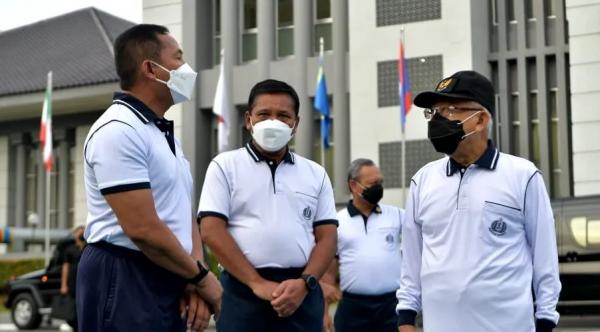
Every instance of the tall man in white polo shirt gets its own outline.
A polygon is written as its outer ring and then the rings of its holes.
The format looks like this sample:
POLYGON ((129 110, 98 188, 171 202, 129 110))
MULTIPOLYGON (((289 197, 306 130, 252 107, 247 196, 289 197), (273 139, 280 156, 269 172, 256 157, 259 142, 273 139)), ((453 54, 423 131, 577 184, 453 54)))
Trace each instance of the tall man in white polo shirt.
POLYGON ((81 257, 77 278, 77 310, 80 331, 186 331, 186 322, 180 317, 187 314, 187 326, 200 331, 207 326, 210 316, 208 304, 216 314, 220 309, 221 287, 215 277, 204 268, 200 236, 197 228, 192 207, 192 180, 189 167, 179 143, 173 134, 173 123, 163 117, 169 107, 190 98, 195 83, 196 73, 183 61, 181 48, 165 27, 154 25, 140 24, 122 33, 115 42, 115 63, 123 92, 115 94, 113 103, 93 125, 86 139, 84 150, 84 167, 88 214, 85 236, 88 244, 81 257))
POLYGON ((533 163, 521 158, 499 152, 488 138, 494 111, 494 90, 490 81, 479 73, 472 71, 461 71, 441 81, 434 91, 421 93, 414 100, 415 105, 425 108, 425 116, 428 120, 428 136, 436 150, 449 156, 425 165, 412 178, 402 238, 403 258, 401 284, 398 294, 399 331, 414 331, 414 318, 419 310, 423 312, 424 332, 498 331, 513 332, 551 331, 557 324, 559 316, 555 309, 561 287, 558 274, 557 251, 553 217, 550 202, 541 174, 533 163))
POLYGON ((335 253, 337 221, 333 193, 328 175, 321 166, 290 151, 287 145, 296 131, 299 121, 299 99, 293 88, 284 82, 273 80, 266 80, 255 84, 250 93, 245 120, 246 128, 252 133, 252 140, 243 148, 221 154, 214 158, 208 167, 199 205, 202 238, 224 268, 221 278, 224 290, 222 312, 217 324, 218 332, 321 331, 324 303, 318 281, 329 265, 335 253))
POLYGON ((338 212, 337 217, 339 222, 338 233, 338 258, 331 265, 322 282, 335 286, 339 259, 340 287, 344 293, 335 315, 335 332, 393 332, 397 330, 397 321, 395 309, 397 302, 395 294, 400 284, 401 262, 400 241, 404 211, 396 207, 379 203, 383 195, 383 175, 372 160, 360 158, 353 161, 348 169, 348 184, 352 197, 346 208, 338 212))

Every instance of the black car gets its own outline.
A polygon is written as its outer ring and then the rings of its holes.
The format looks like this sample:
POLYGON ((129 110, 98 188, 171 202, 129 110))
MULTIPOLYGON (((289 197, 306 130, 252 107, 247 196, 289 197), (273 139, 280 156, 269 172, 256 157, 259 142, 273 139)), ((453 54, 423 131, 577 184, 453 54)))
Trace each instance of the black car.
POLYGON ((60 295, 62 260, 63 252, 70 246, 75 245, 74 239, 70 236, 60 241, 56 246, 48 266, 44 269, 35 271, 19 276, 15 279, 7 282, 7 301, 3 304, 11 310, 11 317, 14 324, 20 329, 35 329, 39 327, 44 317, 49 317, 51 313, 51 305, 53 297, 60 295))
POLYGON ((558 305, 560 313, 584 313, 591 312, 596 313, 600 312, 600 195, 557 200, 553 201, 553 209, 556 222, 560 275, 562 289, 558 305))

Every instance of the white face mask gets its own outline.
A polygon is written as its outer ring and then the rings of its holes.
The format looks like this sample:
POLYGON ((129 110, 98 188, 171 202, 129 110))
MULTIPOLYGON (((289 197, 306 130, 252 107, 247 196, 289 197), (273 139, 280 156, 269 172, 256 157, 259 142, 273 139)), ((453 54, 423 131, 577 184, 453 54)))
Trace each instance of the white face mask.
POLYGON ((268 152, 275 152, 280 150, 292 139, 292 131, 293 129, 283 122, 278 120, 273 120, 269 119, 256 123, 252 126, 252 136, 256 143, 264 150, 268 152))
POLYGON ((155 80, 164 83, 169 88, 172 96, 173 102, 175 104, 190 100, 191 97, 194 91, 195 82, 197 74, 186 62, 175 70, 169 70, 154 61, 150 61, 170 74, 169 80, 166 82, 157 78, 155 80))

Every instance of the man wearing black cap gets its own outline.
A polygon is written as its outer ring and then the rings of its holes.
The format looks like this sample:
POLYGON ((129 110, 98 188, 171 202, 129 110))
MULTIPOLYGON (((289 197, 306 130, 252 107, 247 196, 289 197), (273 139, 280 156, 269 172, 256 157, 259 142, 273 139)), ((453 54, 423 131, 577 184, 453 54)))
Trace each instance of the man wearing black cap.
POLYGON ((489 80, 475 71, 461 71, 439 82, 435 90, 418 94, 413 103, 425 109, 424 114, 428 122, 428 136, 436 150, 449 156, 425 165, 412 177, 402 236, 403 259, 401 284, 397 293, 398 301, 397 307, 399 332, 415 331, 414 324, 416 314, 422 310, 425 332, 492 331, 509 331, 513 332, 550 331, 556 326, 559 316, 555 310, 561 286, 558 275, 557 251, 552 211, 542 176, 534 164, 524 159, 500 152, 488 138, 494 113, 494 89, 489 80))

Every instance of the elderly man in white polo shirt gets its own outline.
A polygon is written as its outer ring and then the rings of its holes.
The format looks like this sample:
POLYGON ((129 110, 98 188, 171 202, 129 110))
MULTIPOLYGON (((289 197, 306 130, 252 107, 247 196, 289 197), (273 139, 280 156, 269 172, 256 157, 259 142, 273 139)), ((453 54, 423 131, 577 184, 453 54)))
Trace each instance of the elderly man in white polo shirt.
POLYGON ((550 332, 557 324, 559 317, 556 307, 561 287, 558 272, 558 260, 553 217, 550 202, 541 174, 534 164, 524 159, 499 152, 488 138, 494 111, 494 90, 490 81, 479 73, 472 71, 461 71, 441 81, 434 91, 421 93, 414 100, 415 105, 425 108, 425 116, 428 120, 428 136, 436 150, 449 156, 425 165, 412 178, 402 238, 403 258, 401 284, 397 294, 398 299, 399 331, 415 331, 414 318, 419 310, 423 312, 424 332, 496 331, 501 332, 550 332))
POLYGON ((91 127, 84 146, 84 169, 88 214, 85 236, 88 244, 81 257, 77 277, 77 312, 80 331, 186 331, 186 325, 196 331, 206 327, 210 318, 208 305, 218 314, 222 289, 217 280, 203 265, 202 245, 192 207, 192 180, 188 163, 178 142, 174 137, 173 122, 164 118, 164 114, 172 105, 189 99, 194 89, 196 74, 184 61, 178 43, 164 26, 139 24, 122 33, 115 42, 115 63, 123 92, 116 93, 112 104, 91 127), (181 318, 187 314, 187 321, 181 318))
MULTIPOLYGON (((384 192, 382 173, 372 160, 360 158, 351 163, 348 172, 348 184, 352 197, 346 208, 338 212, 338 259, 333 262, 322 280, 324 290, 334 287, 339 263, 340 287, 343 291, 342 298, 335 315, 335 332, 392 332, 397 330, 395 307, 397 303, 395 293, 400 284, 401 262, 400 241, 404 211, 394 206, 379 204, 384 192)), ((325 290, 326 300, 332 296, 325 290)), ((328 316, 324 319, 327 323, 328 316)))
POLYGON ((243 148, 221 154, 214 158, 208 167, 199 204, 202 238, 224 268, 221 277, 224 291, 221 317, 217 320, 217 330, 221 332, 262 331, 321 331, 324 303, 318 280, 326 270, 335 254, 337 221, 332 188, 329 178, 323 167, 290 151, 287 145, 293 136, 299 123, 299 99, 293 88, 284 82, 273 80, 266 80, 256 84, 251 90, 245 115, 246 127, 252 134, 252 140, 243 148))

